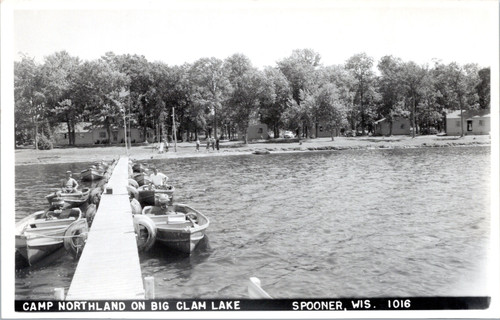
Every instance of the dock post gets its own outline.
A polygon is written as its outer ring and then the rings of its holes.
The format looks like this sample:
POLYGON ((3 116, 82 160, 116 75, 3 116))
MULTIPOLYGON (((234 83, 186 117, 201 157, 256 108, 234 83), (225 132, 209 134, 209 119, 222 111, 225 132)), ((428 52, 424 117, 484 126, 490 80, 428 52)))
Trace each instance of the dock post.
POLYGON ((54 291, 54 299, 60 301, 61 301, 65 300, 65 289, 63 288, 55 288, 54 291))
POLYGON ((154 281, 154 277, 150 276, 144 278, 145 286, 145 299, 153 299, 155 298, 154 281))

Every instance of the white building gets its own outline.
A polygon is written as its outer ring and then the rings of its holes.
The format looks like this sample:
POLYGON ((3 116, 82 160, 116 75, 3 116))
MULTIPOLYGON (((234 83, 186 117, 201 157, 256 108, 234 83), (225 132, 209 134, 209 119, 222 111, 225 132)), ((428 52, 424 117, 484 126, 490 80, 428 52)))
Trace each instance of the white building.
POLYGON ((463 111, 463 122, 462 120, 460 110, 456 110, 451 112, 446 115, 446 131, 447 135, 462 135, 462 123, 464 130, 464 135, 485 135, 490 133, 491 127, 491 123, 490 110, 486 109, 484 110, 477 110, 463 111))

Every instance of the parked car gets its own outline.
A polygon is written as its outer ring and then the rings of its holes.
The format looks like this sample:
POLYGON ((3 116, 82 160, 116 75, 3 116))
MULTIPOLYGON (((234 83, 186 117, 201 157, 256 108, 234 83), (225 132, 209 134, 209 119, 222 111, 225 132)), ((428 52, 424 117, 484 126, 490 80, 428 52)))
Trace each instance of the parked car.
POLYGON ((285 137, 283 138, 294 138, 294 134, 290 131, 285 131, 283 136, 285 137))
POLYGON ((354 130, 346 130, 344 133, 345 136, 348 137, 356 137, 356 131, 354 130))
POLYGON ((438 133, 437 129, 436 129, 432 127, 428 128, 423 128, 420 130, 420 134, 423 135, 437 135, 438 133))

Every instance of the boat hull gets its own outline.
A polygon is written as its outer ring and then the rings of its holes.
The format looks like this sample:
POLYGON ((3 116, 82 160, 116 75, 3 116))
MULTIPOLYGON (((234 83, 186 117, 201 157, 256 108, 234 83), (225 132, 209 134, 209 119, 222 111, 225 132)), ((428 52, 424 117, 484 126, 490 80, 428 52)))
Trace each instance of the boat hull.
POLYGON ((180 204, 173 204, 173 212, 166 215, 162 214, 163 215, 146 214, 154 223, 156 227, 156 242, 170 249, 188 254, 194 251, 199 243, 205 236, 205 232, 209 225, 209 221, 207 217, 198 211, 186 205, 180 204), (187 216, 196 217, 193 219, 187 218, 187 216))
POLYGON ((57 197, 58 197, 62 198, 65 203, 66 208, 67 207, 77 207, 88 201, 90 190, 89 188, 84 188, 81 192, 69 193, 63 193, 55 192, 50 194, 46 196, 47 201, 51 204, 53 199, 57 197))
MULTIPOLYGON (((30 265, 35 263, 47 256, 56 251, 63 246, 63 240, 57 241, 52 242, 54 243, 40 244, 35 244, 31 245, 27 244, 17 247, 18 242, 16 236, 16 250, 30 265)), ((24 239, 20 242, 25 242, 24 239)), ((28 239, 27 243, 31 242, 28 239)))
POLYGON ((93 169, 88 169, 81 172, 81 180, 84 181, 94 181, 103 179, 104 175, 104 173, 100 171, 93 169))
POLYGON ((192 233, 188 231, 180 231, 158 228, 157 229, 156 241, 170 249, 188 254, 194 251, 199 242, 205 237, 204 230, 192 233))
POLYGON ((16 251, 31 265, 62 247, 64 243, 64 237, 67 227, 82 217, 70 217, 59 219, 48 219, 44 218, 44 211, 39 211, 27 217, 16 223, 15 243, 16 251))

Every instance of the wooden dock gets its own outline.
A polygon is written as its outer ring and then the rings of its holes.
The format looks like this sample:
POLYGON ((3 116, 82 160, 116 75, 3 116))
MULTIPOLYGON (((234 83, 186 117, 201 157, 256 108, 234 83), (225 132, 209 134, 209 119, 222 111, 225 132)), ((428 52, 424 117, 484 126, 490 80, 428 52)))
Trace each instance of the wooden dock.
POLYGON ((112 189, 112 194, 103 193, 100 202, 98 210, 95 217, 66 298, 68 300, 112 300, 143 299, 145 295, 139 259, 128 192, 126 188, 128 184, 128 157, 121 157, 116 165, 106 187, 112 189))

